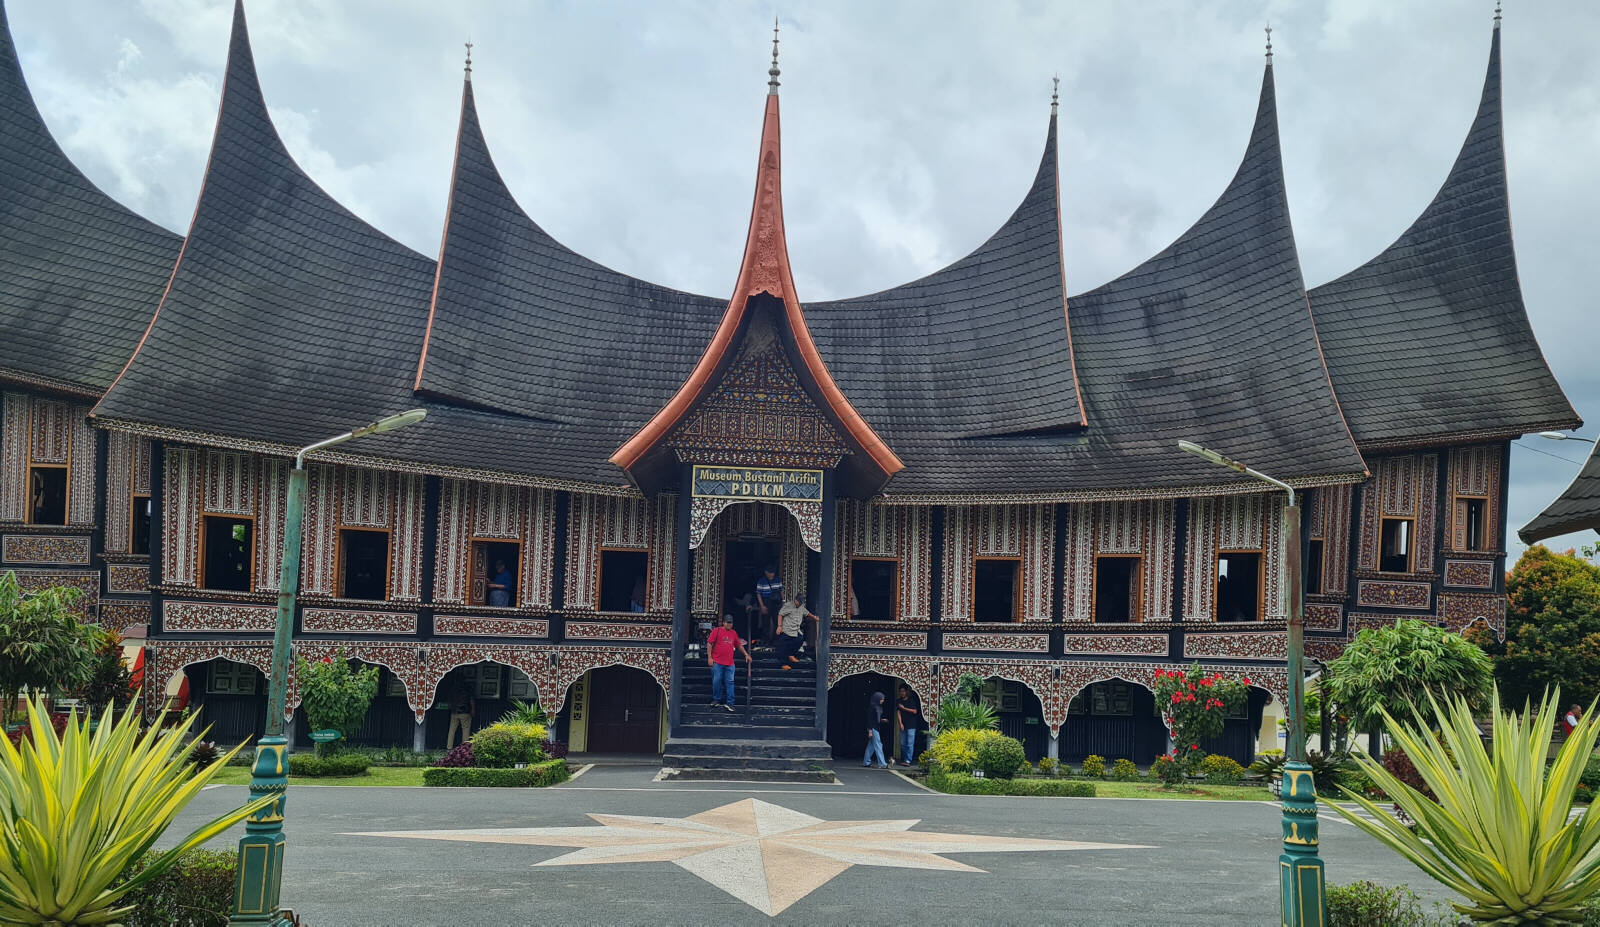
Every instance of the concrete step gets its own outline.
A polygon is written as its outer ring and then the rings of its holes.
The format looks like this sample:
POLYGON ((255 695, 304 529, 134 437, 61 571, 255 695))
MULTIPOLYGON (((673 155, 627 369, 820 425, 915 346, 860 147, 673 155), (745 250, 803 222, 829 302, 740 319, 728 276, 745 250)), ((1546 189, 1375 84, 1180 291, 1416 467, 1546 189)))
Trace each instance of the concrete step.
POLYGON ((662 780, 667 781, 718 781, 832 784, 838 780, 832 770, 804 771, 744 769, 678 768, 663 767, 662 780))
POLYGON ((674 737, 667 740, 666 753, 711 757, 794 758, 831 762, 832 749, 828 742, 816 739, 766 740, 753 741, 745 739, 696 737, 692 738, 674 737))
POLYGON ((815 732, 815 728, 796 725, 759 725, 755 724, 739 725, 694 723, 684 720, 679 724, 678 737, 689 739, 727 739, 791 741, 809 731, 815 732))
POLYGON ((662 767, 682 769, 761 770, 782 770, 800 772, 811 772, 830 768, 832 759, 776 758, 761 757, 757 758, 689 755, 668 753, 663 756, 662 767))

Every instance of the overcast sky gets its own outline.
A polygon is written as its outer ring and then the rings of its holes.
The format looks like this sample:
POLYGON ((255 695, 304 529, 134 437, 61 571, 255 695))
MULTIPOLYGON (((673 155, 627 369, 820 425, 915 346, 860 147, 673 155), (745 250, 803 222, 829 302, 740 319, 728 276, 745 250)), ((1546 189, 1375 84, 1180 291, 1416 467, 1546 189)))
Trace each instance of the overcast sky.
MULTIPOLYGON (((1292 216, 1308 285, 1315 286, 1354 268, 1393 241, 1426 205, 1447 173, 1477 107, 1491 32, 1492 2, 1397 3, 1392 0, 1012 3, 708 2, 639 3, 398 0, 249 0, 246 8, 265 95, 291 153, 336 199, 420 253, 437 254, 460 98, 462 41, 473 39, 476 100, 496 162, 528 214, 574 250, 633 275, 693 292, 729 294, 748 221, 774 11, 782 18, 786 225, 800 297, 830 299, 882 289, 940 268, 982 243, 1016 207, 1035 172, 1047 123, 1051 74, 1061 75, 1060 170, 1068 292, 1083 292, 1126 271, 1171 242, 1209 206, 1235 171, 1254 115, 1266 22, 1272 22, 1279 113, 1292 216)), ((114 196, 174 231, 187 229, 209 147, 227 44, 231 0, 7 0, 25 73, 49 125, 77 165, 114 196)), ((1600 422, 1595 301, 1600 179, 1600 3, 1513 3, 1504 16, 1503 65, 1507 152, 1520 274, 1532 323, 1553 369, 1593 436, 1600 422)), ((1588 451, 1583 444, 1527 438, 1514 445, 1509 537, 1563 489, 1588 451)))

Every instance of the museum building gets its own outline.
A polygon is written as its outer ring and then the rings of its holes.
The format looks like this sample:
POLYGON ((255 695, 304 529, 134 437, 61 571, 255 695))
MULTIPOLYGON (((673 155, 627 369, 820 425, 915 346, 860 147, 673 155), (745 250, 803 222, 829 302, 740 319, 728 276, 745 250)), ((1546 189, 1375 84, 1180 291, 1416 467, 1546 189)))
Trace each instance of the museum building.
POLYGON ((1021 205, 991 238, 950 266, 902 286, 852 299, 802 304, 785 246, 776 50, 764 105, 747 242, 731 298, 687 294, 622 275, 564 248, 521 209, 494 166, 468 66, 438 256, 416 254, 344 209, 292 160, 274 127, 255 70, 241 2, 236 6, 214 141, 191 226, 181 238, 126 210, 90 183, 50 136, 25 83, 7 25, 0 34, 0 564, 31 586, 76 585, 84 614, 142 644, 150 713, 178 673, 221 740, 257 734, 263 725, 289 472, 297 448, 415 406, 428 410, 422 424, 311 455, 295 648, 304 658, 344 655, 382 668, 382 683, 361 742, 443 747, 452 692, 471 691, 482 724, 518 699, 540 703, 575 750, 660 753, 671 738, 762 736, 765 721, 858 752, 866 693, 905 683, 930 707, 967 672, 986 679, 1005 728, 1037 755, 1151 758, 1167 747, 1152 677, 1192 663, 1252 678, 1252 700, 1214 747, 1248 761, 1268 702, 1285 700, 1287 591, 1281 492, 1178 450, 1192 440, 1291 483, 1306 501, 1302 550, 1308 654, 1328 660, 1359 630, 1414 616, 1457 630, 1479 622, 1502 629, 1509 442, 1521 434, 1580 423, 1544 361, 1525 313, 1512 246, 1501 123, 1500 22, 1495 23, 1478 111, 1437 197, 1387 249, 1337 280, 1306 289, 1284 192, 1270 48, 1252 129, 1236 174, 1210 209, 1166 249, 1117 279, 1073 297, 1065 291, 1054 101, 1035 177, 1016 179, 1021 205), (743 599, 768 567, 821 618, 801 685, 744 715, 714 719, 699 701, 705 660, 691 654, 704 625, 730 612, 748 635, 743 599))

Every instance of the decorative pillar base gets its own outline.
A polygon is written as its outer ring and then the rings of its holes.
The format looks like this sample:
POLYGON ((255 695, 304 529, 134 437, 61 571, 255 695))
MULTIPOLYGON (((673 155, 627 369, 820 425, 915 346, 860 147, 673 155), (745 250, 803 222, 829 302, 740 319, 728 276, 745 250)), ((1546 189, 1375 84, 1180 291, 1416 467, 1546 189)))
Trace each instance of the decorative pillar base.
POLYGON ((415 723, 413 735, 413 752, 419 754, 426 752, 425 743, 426 723, 424 719, 415 723))
POLYGON ((250 789, 252 800, 276 794, 277 800, 246 820, 246 835, 240 839, 238 849, 239 857, 230 925, 269 925, 273 927, 288 927, 292 923, 282 915, 280 904, 283 862, 286 840, 282 829, 288 771, 286 753, 287 738, 280 736, 265 736, 258 741, 250 789))
POLYGON ((1280 890, 1282 924, 1286 927, 1325 927, 1327 920, 1324 866, 1318 855, 1318 831, 1317 802, 1312 771, 1307 763, 1292 760, 1285 763, 1281 788, 1282 808, 1283 852, 1280 856, 1280 890))
POLYGON ((1052 732, 1049 737, 1047 747, 1047 757, 1054 760, 1059 760, 1059 749, 1060 737, 1059 732, 1052 732))

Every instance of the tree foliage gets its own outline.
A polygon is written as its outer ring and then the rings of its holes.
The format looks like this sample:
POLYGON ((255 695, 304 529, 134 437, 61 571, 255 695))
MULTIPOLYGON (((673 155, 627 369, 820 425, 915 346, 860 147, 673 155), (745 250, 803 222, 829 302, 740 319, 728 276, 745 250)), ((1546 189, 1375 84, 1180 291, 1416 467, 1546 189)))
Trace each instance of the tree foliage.
POLYGON ((134 692, 131 679, 131 673, 123 658, 120 635, 113 631, 103 630, 93 657, 88 678, 73 693, 94 712, 98 713, 108 708, 121 709, 131 704, 134 692))
POLYGON ((1508 704, 1519 705, 1526 701, 1537 702, 1547 688, 1559 687, 1575 702, 1585 704, 1600 696, 1600 567, 1570 554, 1560 554, 1538 545, 1528 548, 1507 576, 1508 597, 1506 639, 1502 642, 1485 633, 1478 638, 1492 658, 1498 687, 1508 704))
POLYGON ((75 690, 88 682, 92 673, 95 654, 103 639, 99 626, 84 623, 71 608, 81 593, 75 587, 49 587, 34 593, 24 592, 13 570, 0 576, 0 700, 0 713, 8 711, 22 691, 75 690))
POLYGON ((342 650, 336 656, 313 662, 298 658, 298 674, 303 707, 313 730, 331 729, 339 731, 343 739, 363 725, 370 704, 377 692, 379 670, 371 666, 353 670, 342 650))
POLYGON ((1415 706, 1428 706, 1430 693, 1443 698, 1462 698, 1475 710, 1487 704, 1493 685, 1493 665, 1482 648, 1460 636, 1417 619, 1401 619, 1393 626, 1361 631, 1340 657, 1328 663, 1327 693, 1359 729, 1370 730, 1381 724, 1384 712, 1396 717, 1410 717, 1415 706))

